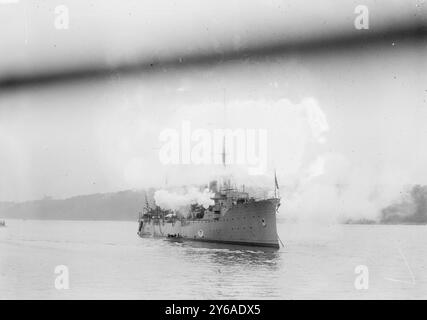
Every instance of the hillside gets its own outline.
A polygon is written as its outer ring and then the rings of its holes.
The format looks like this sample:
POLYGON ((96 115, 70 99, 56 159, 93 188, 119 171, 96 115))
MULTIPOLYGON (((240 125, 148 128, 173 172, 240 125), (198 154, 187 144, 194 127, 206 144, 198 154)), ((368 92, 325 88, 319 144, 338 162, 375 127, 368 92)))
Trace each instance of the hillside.
POLYGON ((40 200, 19 203, 7 202, 0 203, 0 216, 6 218, 36 219, 81 220, 136 220, 138 216, 138 212, 141 211, 145 200, 144 191, 132 191, 128 190, 115 193, 95 194, 78 196, 65 199, 55 199, 47 198, 40 200))
MULTIPOLYGON (((154 193, 156 190, 152 188, 146 191, 142 190, 129 190, 112 193, 94 194, 77 196, 65 199, 55 199, 47 198, 39 200, 18 203, 12 202, 0 202, 0 217, 5 218, 30 219, 73 220, 121 220, 132 221, 136 220, 144 205, 146 192, 149 203, 154 205, 154 193)), ((427 186, 414 185, 400 200, 383 208, 379 213, 378 219, 349 219, 343 223, 350 224, 427 224, 427 186)), ((247 190, 251 195, 262 196, 266 194, 266 190, 259 188, 252 188, 248 187, 247 190)))

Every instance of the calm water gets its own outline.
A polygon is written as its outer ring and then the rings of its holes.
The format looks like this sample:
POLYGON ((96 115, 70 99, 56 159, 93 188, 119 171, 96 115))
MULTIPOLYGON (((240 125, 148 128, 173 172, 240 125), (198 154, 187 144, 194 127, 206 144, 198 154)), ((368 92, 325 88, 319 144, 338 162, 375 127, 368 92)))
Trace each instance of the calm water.
POLYGON ((24 298, 29 299, 179 299, 347 299, 414 299, 427 298, 427 226, 398 226, 314 225, 278 224, 279 234, 286 246, 278 251, 264 251, 251 248, 193 243, 174 243, 159 239, 142 239, 136 236, 137 223, 128 222, 43 221, 8 220, 8 226, 0 229, 0 299, 24 298), (53 271, 57 265, 66 265, 69 269, 70 288, 66 290, 56 290, 54 284, 56 275, 53 271), (357 290, 354 285, 356 277, 355 268, 358 264, 367 266, 369 273, 369 289, 357 290))

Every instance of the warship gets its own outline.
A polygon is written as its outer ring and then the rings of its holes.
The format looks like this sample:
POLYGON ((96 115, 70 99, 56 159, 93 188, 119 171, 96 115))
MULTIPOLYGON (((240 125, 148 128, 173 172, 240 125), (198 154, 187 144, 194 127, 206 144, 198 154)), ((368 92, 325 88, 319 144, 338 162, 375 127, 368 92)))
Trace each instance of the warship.
POLYGON ((217 181, 209 182, 209 190, 215 195, 211 198, 214 204, 206 208, 198 204, 191 204, 186 214, 181 214, 172 210, 164 210, 159 206, 151 207, 146 198, 144 207, 138 218, 138 236, 143 237, 162 237, 177 240, 188 240, 243 245, 280 248, 276 225, 276 217, 281 199, 277 194, 278 186, 277 179, 275 174, 275 189, 274 196, 270 198, 256 199, 250 196, 244 189, 240 190, 230 187, 230 183, 224 182, 217 189, 217 181))

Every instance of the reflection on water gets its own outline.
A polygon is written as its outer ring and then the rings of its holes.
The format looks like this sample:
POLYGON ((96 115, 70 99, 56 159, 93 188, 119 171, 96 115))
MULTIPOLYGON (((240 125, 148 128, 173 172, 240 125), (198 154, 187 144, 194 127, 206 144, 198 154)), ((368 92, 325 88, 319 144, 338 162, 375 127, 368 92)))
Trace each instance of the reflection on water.
POLYGON ((280 255, 278 249, 270 248, 254 247, 237 245, 191 241, 182 242, 182 248, 184 248, 185 257, 189 259, 200 259, 200 257, 208 258, 211 263, 224 266, 247 265, 264 267, 268 267, 274 269, 279 261, 280 255))
POLYGON ((236 245, 189 241, 178 243, 165 241, 170 250, 174 251, 181 262, 190 268, 187 275, 181 274, 189 280, 185 283, 189 289, 189 294, 194 297, 207 299, 230 298, 240 297, 245 298, 280 298, 280 286, 278 281, 281 271, 281 253, 276 249, 236 245))

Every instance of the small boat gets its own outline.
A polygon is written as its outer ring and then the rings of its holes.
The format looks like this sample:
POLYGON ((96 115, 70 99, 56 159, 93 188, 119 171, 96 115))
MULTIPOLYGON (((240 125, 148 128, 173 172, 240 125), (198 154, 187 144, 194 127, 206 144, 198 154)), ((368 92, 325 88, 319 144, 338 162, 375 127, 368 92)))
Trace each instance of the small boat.
POLYGON ((0 220, 0 227, 6 227, 6 223, 5 220, 0 220))

